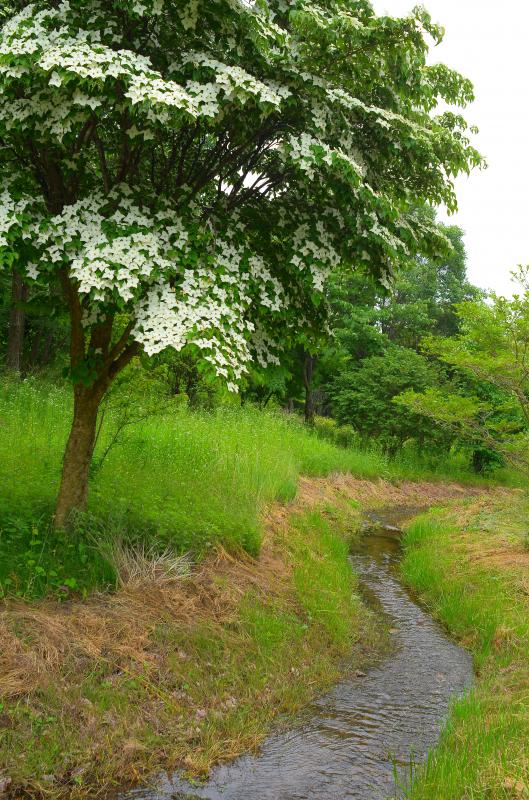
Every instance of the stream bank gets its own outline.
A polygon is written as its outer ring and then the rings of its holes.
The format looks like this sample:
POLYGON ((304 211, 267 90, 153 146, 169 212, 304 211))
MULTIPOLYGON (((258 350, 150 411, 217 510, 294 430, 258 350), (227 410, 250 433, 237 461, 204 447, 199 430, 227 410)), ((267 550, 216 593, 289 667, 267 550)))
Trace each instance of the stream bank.
POLYGON ((357 579, 348 562, 349 546, 360 531, 361 509, 385 506, 426 506, 464 496, 468 490, 455 485, 375 482, 339 475, 329 479, 302 479, 296 501, 266 510, 264 544, 258 560, 218 549, 185 579, 137 581, 111 593, 60 603, 50 599, 38 602, 6 601, 0 609, 0 632, 5 645, 0 657, 0 777, 12 797, 83 798, 107 795, 124 784, 144 784, 151 774, 183 768, 199 778, 219 763, 256 749, 280 717, 286 730, 294 713, 337 683, 344 674, 344 657, 350 670, 366 671, 387 647, 386 629, 359 598, 357 579))
POLYGON ((362 536, 352 543, 350 562, 366 599, 389 624, 394 646, 378 665, 339 682, 330 692, 310 704, 298 725, 267 739, 257 755, 244 757, 214 770, 209 781, 203 786, 192 785, 177 775, 161 779, 155 787, 131 793, 130 800, 203 800, 314 800, 384 800, 390 797, 403 797, 415 766, 437 742, 452 699, 466 692, 473 680, 472 661, 468 652, 451 641, 443 630, 417 603, 402 586, 397 569, 401 556, 399 522, 413 515, 411 508, 370 514, 362 536))
POLYGON ((440 743, 418 774, 408 800, 450 800, 472 798, 478 800, 527 800, 529 793, 529 562, 528 532, 529 499, 526 491, 497 489, 493 492, 469 499, 451 508, 439 509, 424 514, 407 526, 404 539, 405 555, 402 566, 403 579, 420 595, 437 618, 473 655, 477 676, 475 690, 455 704, 440 743))

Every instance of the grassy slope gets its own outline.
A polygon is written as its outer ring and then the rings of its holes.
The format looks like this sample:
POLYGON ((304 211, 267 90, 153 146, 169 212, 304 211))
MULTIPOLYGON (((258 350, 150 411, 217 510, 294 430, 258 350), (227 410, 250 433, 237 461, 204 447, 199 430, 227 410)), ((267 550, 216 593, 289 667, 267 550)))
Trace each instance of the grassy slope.
MULTIPOLYGON (((89 516, 82 523, 77 539, 60 540, 50 535, 49 526, 69 421, 69 396, 65 391, 29 382, 20 385, 7 384, 0 388, 0 542, 0 590, 7 577, 16 582, 7 585, 8 591, 37 595, 75 580, 78 588, 103 587, 112 581, 112 574, 92 545, 93 533, 99 540, 118 537, 128 540, 154 541, 182 552, 201 553, 219 542, 233 551, 241 546, 252 554, 258 552, 261 536, 261 512, 265 505, 275 500, 286 501, 294 496, 299 475, 323 475, 335 471, 347 471, 370 478, 385 472, 385 464, 379 456, 336 448, 306 432, 298 422, 279 413, 264 414, 252 408, 222 409, 213 413, 193 413, 177 407, 164 416, 148 419, 128 428, 123 439, 92 477, 89 516)), ((116 424, 110 413, 95 456, 96 464, 116 424)))
MULTIPOLYGON (((183 764, 198 774, 216 761, 255 746, 278 714, 289 714, 338 678, 343 656, 355 667, 372 657, 383 638, 356 594, 356 581, 347 561, 347 537, 354 533, 359 517, 357 507, 338 494, 310 513, 298 508, 289 522, 280 517, 263 525, 263 510, 273 501, 293 498, 300 473, 319 474, 348 469, 364 477, 377 475, 384 467, 380 457, 342 450, 311 436, 299 424, 282 416, 243 409, 194 414, 183 410, 136 425, 91 480, 91 510, 74 537, 57 537, 48 527, 68 422, 68 403, 62 391, 29 382, 21 385, 6 384, 0 393, 0 548, 0 576, 7 598, 0 612, 0 774, 11 777, 13 789, 61 796, 84 795, 123 780, 135 780, 163 765, 183 764), (92 588, 110 588, 114 572, 94 542, 114 538, 195 553, 200 559, 190 579, 171 583, 127 585, 116 592, 92 595, 92 588), (244 550, 261 555, 257 562, 243 555, 244 550), (35 597, 51 593, 51 599, 35 602, 35 597), (15 594, 29 602, 8 599, 15 594)), ((112 418, 105 436, 112 434, 112 418)))
MULTIPOLYGON (((79 522, 78 536, 59 539, 50 533, 50 521, 60 473, 61 459, 70 419, 70 396, 67 390, 29 380, 20 384, 5 382, 0 387, 0 592, 29 596, 106 587, 115 580, 112 569, 93 545, 94 537, 100 542, 117 538, 166 545, 178 551, 200 554, 219 542, 233 551, 240 547, 257 554, 261 537, 261 510, 273 500, 286 501, 294 496, 299 475, 319 476, 338 471, 368 478, 426 477, 425 467, 407 459, 390 463, 378 453, 338 448, 310 433, 296 419, 280 413, 264 413, 252 408, 222 408, 212 413, 191 413, 185 408, 171 407, 165 415, 146 419, 125 429, 123 438, 99 467, 101 457, 114 432, 121 413, 115 410, 107 413, 95 455, 88 517, 79 522)), ((456 480, 466 476, 457 462, 445 465, 444 473, 456 480)), ((144 405, 141 393, 135 394, 132 407, 141 415, 144 405)))
MULTIPOLYGON (((354 529, 359 514, 342 496, 327 498, 322 508, 274 528, 273 536, 262 524, 262 511, 271 501, 293 498, 300 474, 321 475, 343 470, 367 478, 418 475, 414 464, 389 464, 377 454, 339 449, 312 436, 293 419, 250 409, 223 409, 213 413, 190 413, 184 409, 135 425, 91 479, 91 511, 74 536, 59 538, 50 532, 49 524, 69 417, 69 400, 64 391, 28 382, 21 385, 7 384, 0 389, 0 582, 7 594, 30 599, 50 592, 68 603, 8 604, 0 612, 0 636, 6 645, 0 656, 0 765, 20 788, 59 795, 84 794, 115 779, 137 778, 162 764, 182 764, 199 773, 216 760, 255 745, 277 713, 289 713, 338 677, 340 657, 349 652, 357 663, 374 651, 377 638, 368 614, 358 600, 342 533, 354 529), (115 573, 94 542, 117 537, 132 545, 144 542, 203 557, 199 575, 181 586, 133 587, 80 601, 72 598, 113 584, 115 573), (240 549, 256 554, 266 531, 265 544, 258 562, 245 562, 240 549), (239 555, 235 562, 222 548, 239 555)), ((96 455, 96 464, 116 422, 110 413, 96 455)), ((416 796, 453 798, 461 795, 435 793, 416 796)), ((431 779, 443 786, 441 773, 431 779)))
POLYGON ((171 584, 127 586, 116 594, 59 607, 51 602, 34 606, 8 605, 0 618, 3 641, 19 652, 18 658, 0 657, 0 689, 15 691, 1 703, 0 769, 13 780, 12 788, 27 794, 71 797, 93 795, 162 768, 186 767, 196 776, 218 761, 255 747, 278 715, 293 713, 313 696, 336 681, 343 670, 342 659, 346 656, 349 668, 365 666, 384 643, 384 635, 356 594, 356 580, 348 565, 348 539, 357 528, 358 511, 336 498, 341 511, 300 511, 267 526, 267 538, 260 561, 238 561, 223 553, 210 563, 207 558, 197 576, 171 584))
POLYGON ((424 770, 419 770, 419 776, 409 796, 413 800, 492 800, 529 797, 529 573, 529 554, 527 550, 527 515, 529 508, 526 496, 494 493, 491 497, 472 500, 454 510, 432 512, 412 523, 405 534, 406 554, 403 566, 403 576, 426 600, 434 613, 473 653, 478 673, 477 685, 469 696, 455 703, 450 720, 439 747, 433 752, 424 770))

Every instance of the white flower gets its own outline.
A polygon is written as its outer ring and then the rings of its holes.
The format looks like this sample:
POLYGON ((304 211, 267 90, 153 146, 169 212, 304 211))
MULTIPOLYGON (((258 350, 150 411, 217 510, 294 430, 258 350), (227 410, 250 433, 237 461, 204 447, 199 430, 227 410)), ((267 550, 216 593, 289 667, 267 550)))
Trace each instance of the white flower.
POLYGON ((49 85, 51 86, 55 86, 60 87, 62 84, 62 77, 55 70, 54 73, 53 71, 49 80, 49 85))

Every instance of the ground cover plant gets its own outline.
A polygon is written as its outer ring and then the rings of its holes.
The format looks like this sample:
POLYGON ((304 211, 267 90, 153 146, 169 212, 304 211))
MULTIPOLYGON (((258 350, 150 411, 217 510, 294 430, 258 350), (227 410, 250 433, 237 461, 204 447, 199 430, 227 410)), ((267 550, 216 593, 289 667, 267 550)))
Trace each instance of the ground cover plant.
POLYGON ((527 533, 527 495, 523 492, 497 492, 467 501, 450 510, 431 511, 408 526, 405 538, 406 553, 402 569, 405 580, 416 590, 449 631, 473 652, 477 675, 477 684, 468 696, 456 702, 439 746, 431 754, 424 768, 418 767, 415 781, 408 795, 411 800, 466 798, 501 800, 526 797, 529 793, 527 734, 529 722, 528 684, 529 642, 527 568, 529 564, 527 533))

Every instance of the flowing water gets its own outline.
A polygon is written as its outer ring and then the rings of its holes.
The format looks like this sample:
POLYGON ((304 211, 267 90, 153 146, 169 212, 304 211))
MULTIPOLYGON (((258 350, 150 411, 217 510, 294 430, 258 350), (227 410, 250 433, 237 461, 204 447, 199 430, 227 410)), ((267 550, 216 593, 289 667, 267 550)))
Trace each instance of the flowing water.
POLYGON ((399 582, 396 566, 400 558, 400 530, 392 525, 409 512, 384 516, 383 520, 372 516, 356 550, 351 555, 352 568, 359 574, 364 594, 389 620, 395 646, 383 662, 363 675, 341 682, 329 693, 314 702, 297 726, 287 732, 270 736, 256 756, 245 756, 214 770, 208 783, 196 788, 177 776, 161 779, 154 788, 132 791, 129 796, 135 800, 194 800, 200 798, 211 800, 382 800, 403 796, 403 786, 414 764, 420 762, 437 741, 452 698, 464 692, 472 683, 472 664, 469 654, 450 640, 441 628, 415 601, 399 582))

